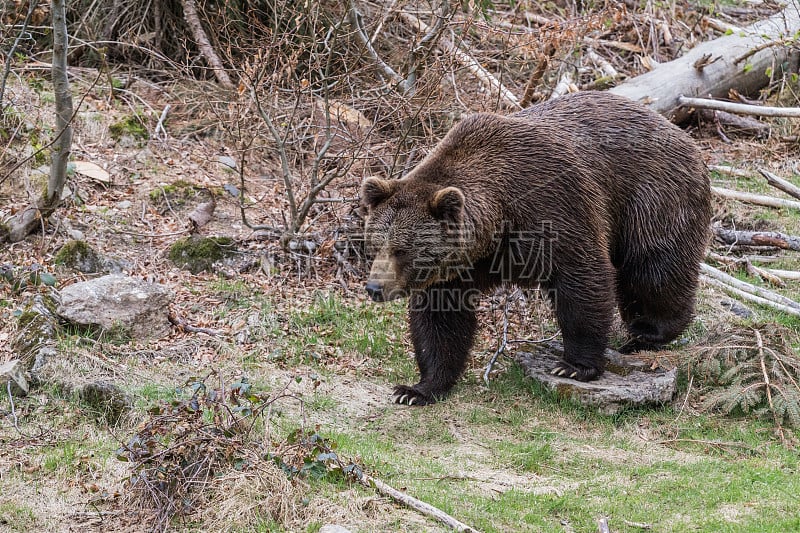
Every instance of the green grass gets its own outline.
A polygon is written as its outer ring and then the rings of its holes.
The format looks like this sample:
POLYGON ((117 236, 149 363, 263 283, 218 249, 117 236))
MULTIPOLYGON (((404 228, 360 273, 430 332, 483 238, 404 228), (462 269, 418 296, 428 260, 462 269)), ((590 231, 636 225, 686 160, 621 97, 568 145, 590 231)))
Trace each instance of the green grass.
POLYGON ((36 529, 36 517, 32 508, 26 505, 9 502, 0 502, 0 529, 5 531, 22 532, 28 532, 36 529))
POLYGON ((612 418, 564 401, 519 381, 521 372, 514 370, 497 380, 488 391, 461 391, 448 401, 423 409, 392 407, 362 430, 333 433, 341 453, 357 456, 384 481, 451 514, 482 531, 558 531, 565 520, 576 531, 595 531, 597 519, 608 515, 612 531, 640 531, 624 521, 651 524, 655 531, 788 531, 800 528, 800 519, 793 510, 800 506, 797 454, 774 441, 770 425, 750 420, 679 415, 670 408, 630 410, 612 418), (637 428, 649 428, 654 442, 644 443, 637 435, 637 428), (503 475, 519 476, 512 484, 502 485, 503 475))
POLYGON ((413 371, 413 362, 407 356, 407 348, 402 338, 407 328, 405 320, 406 312, 404 304, 400 302, 379 305, 363 302, 347 302, 335 293, 320 292, 315 295, 310 307, 291 310, 289 317, 289 330, 293 334, 285 336, 279 346, 286 359, 324 366, 339 358, 357 356, 368 357, 371 362, 376 362, 380 368, 386 367, 393 368, 394 378, 408 378, 413 371))

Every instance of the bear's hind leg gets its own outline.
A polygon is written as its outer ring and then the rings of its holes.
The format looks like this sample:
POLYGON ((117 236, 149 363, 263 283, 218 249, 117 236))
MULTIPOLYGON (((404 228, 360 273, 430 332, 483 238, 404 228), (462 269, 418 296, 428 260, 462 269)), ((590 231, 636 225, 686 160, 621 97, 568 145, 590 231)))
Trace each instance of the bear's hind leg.
POLYGON ((597 379, 604 372, 605 362, 604 352, 607 346, 609 333, 611 327, 615 299, 613 291, 609 267, 594 273, 591 280, 572 280, 571 284, 558 283, 548 292, 555 309, 558 323, 561 329, 564 345, 564 359, 551 370, 552 374, 581 381, 591 381, 597 379))
POLYGON ((630 335, 629 341, 619 350, 623 353, 659 349, 679 336, 691 321, 694 311, 694 303, 697 286, 697 272, 699 267, 695 265, 679 265, 668 262, 662 257, 660 263, 656 264, 653 259, 620 271, 618 279, 618 295, 620 314, 630 335))

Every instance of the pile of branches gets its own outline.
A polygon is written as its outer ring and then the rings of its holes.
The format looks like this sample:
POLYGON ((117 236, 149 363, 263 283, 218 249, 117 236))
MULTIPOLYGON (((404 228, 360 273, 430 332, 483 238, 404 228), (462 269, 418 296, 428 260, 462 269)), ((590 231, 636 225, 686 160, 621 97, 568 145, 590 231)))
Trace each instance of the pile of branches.
POLYGON ((292 480, 307 477, 320 477, 326 473, 325 457, 318 457, 327 447, 326 441, 320 437, 313 438, 301 429, 291 433, 288 438, 275 442, 270 441, 268 429, 270 407, 281 398, 296 398, 285 390, 275 395, 254 393, 244 380, 226 386, 221 379, 216 387, 207 387, 206 379, 189 383, 182 393, 190 392, 188 397, 170 402, 162 402, 150 410, 150 417, 116 452, 117 459, 130 463, 130 471, 123 504, 134 508, 154 524, 154 530, 166 530, 174 518, 182 519, 207 513, 209 501, 215 500, 215 517, 226 513, 222 495, 228 485, 236 487, 242 483, 230 482, 235 476, 256 487, 261 494, 248 501, 234 502, 229 510, 236 519, 247 521, 245 509, 232 507, 252 506, 252 519, 266 512, 280 523, 288 523, 295 518, 296 496, 292 480))
POLYGON ((785 440, 783 427, 800 428, 800 359, 795 355, 793 346, 798 342, 797 336, 786 327, 771 325, 759 329, 737 328, 733 329, 721 327, 709 334, 704 343, 695 349, 689 362, 689 374, 694 383, 701 387, 702 408, 728 415, 751 414, 773 421, 776 432, 785 440))

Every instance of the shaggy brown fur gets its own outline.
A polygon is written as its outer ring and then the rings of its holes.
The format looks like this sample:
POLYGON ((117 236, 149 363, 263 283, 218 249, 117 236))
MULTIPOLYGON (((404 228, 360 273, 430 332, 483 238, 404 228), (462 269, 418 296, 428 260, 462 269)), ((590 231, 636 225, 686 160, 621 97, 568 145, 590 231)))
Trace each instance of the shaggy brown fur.
POLYGON ((690 137, 662 117, 632 101, 605 93, 584 92, 553 100, 512 115, 476 114, 462 120, 414 170, 401 180, 366 179, 361 196, 368 213, 366 231, 369 245, 377 252, 366 290, 378 301, 409 295, 410 330, 422 379, 414 386, 396 386, 395 402, 426 405, 445 395, 463 372, 476 328, 476 295, 502 283, 541 287, 552 301, 564 341, 566 357, 553 373, 585 381, 596 379, 604 370, 604 353, 616 306, 631 336, 626 351, 660 346, 676 338, 685 329, 693 313, 699 266, 707 240, 710 215, 710 186, 703 160, 690 137))

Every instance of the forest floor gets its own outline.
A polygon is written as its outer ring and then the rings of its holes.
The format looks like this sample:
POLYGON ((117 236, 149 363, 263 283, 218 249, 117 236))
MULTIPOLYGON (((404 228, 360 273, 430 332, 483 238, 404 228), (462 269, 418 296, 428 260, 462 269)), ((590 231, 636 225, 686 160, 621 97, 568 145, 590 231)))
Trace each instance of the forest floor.
MULTIPOLYGON (((272 236, 249 229, 240 216, 240 174, 229 165, 237 152, 222 136, 177 134, 185 124, 168 120, 166 137, 119 127, 143 112, 157 116, 166 105, 187 105, 186 86, 157 92, 144 83, 128 89, 136 98, 116 99, 91 83, 92 74, 77 72, 76 95, 80 100, 72 160, 98 164, 108 175, 70 174, 65 202, 44 232, 0 249, 0 262, 26 274, 35 265, 56 277, 55 290, 92 276, 55 264, 54 257, 66 242, 80 238, 135 277, 167 285, 176 295, 170 311, 188 324, 217 332, 213 336, 174 328, 167 337, 147 342, 63 327, 56 340, 61 375, 13 401, 0 391, 0 531, 145 531, 163 529, 166 503, 133 486, 143 478, 168 484, 170 468, 213 455, 213 468, 182 471, 188 478, 171 485, 178 506, 170 528, 177 531, 317 531, 325 524, 339 524, 353 531, 445 531, 446 527, 398 504, 343 473, 354 466, 482 531, 596 531, 603 518, 614 532, 661 531, 791 531, 800 529, 798 434, 789 414, 773 417, 763 397, 753 398, 754 406, 708 377, 709 359, 722 369, 741 345, 754 346, 757 331, 765 346, 793 357, 800 346, 800 319, 751 304, 745 318, 731 311, 730 296, 707 284, 701 286, 696 319, 686 333, 665 351, 643 356, 679 368, 680 384, 674 403, 656 408, 628 409, 610 416, 563 399, 532 382, 510 358, 501 357, 487 385, 481 376, 502 335, 505 302, 510 307, 509 338, 541 339, 558 332, 550 310, 534 293, 486 295, 480 308, 481 329, 468 370, 449 398, 430 407, 416 408, 391 404, 392 385, 413 382, 417 374, 402 302, 380 305, 369 302, 362 288, 367 264, 354 246, 347 267, 333 255, 338 228, 356 226, 359 176, 348 175, 331 185, 335 200, 314 211, 320 226, 315 254, 284 251, 272 236), (234 259, 195 275, 168 259, 169 247, 190 234, 187 216, 212 193, 217 204, 211 222, 199 230, 202 235, 232 237, 236 250, 234 259), (70 384, 104 380, 120 387, 132 400, 131 410, 113 424, 71 392, 70 384), (155 462, 124 461, 124 452, 148 428, 165 441, 183 443, 155 462), (712 397, 727 398, 728 414, 711 408, 712 397), (246 422, 225 427, 232 411, 246 422)), ((751 178, 711 173, 716 186, 789 198, 769 188, 755 169, 763 167, 800 185, 795 124, 774 118, 770 138, 720 137, 714 127, 689 126, 709 164, 724 164, 752 172, 751 178)), ((799 212, 716 199, 715 219, 742 228, 800 234, 799 212)), ((248 219, 260 223, 280 223, 287 205, 273 159, 247 177, 248 219)), ((20 290, 0 280, 0 363, 14 358, 10 343, 19 329, 17 319, 33 296, 53 290, 33 283, 20 290)), ((48 120, 53 91, 41 73, 30 72, 11 85, 16 99, 28 102, 32 132, 48 120)), ((41 186, 41 159, 0 185, 4 215, 26 204, 25 188, 41 186)), ((769 251, 775 268, 800 270, 797 253, 769 251)), ((41 141, 31 135, 11 149, 23 156, 34 152, 41 141)), ((793 298, 800 297, 800 282, 790 282, 775 291, 793 298)), ((765 287, 769 284, 745 272, 733 272, 739 278, 765 287)), ((209 87, 198 82, 188 92, 201 95, 209 87)), ((778 95, 786 106, 797 100, 778 95)))

